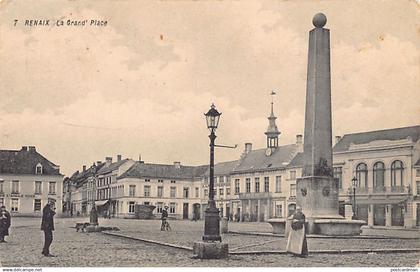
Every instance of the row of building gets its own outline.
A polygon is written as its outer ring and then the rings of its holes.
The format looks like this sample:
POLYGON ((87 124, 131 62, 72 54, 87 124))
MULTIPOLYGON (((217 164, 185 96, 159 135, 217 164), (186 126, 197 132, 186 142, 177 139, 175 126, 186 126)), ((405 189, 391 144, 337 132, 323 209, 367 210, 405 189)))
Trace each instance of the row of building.
MULTIPOLYGON (((420 225, 420 126, 414 126, 377 131, 348 134, 337 138, 333 148, 334 176, 339 184, 339 211, 344 217, 353 210, 358 218, 366 221, 368 225, 416 227, 420 225), (356 185, 352 182, 356 177, 356 185), (356 193, 354 197, 354 186, 356 193)), ((116 217, 134 217, 136 204, 152 205, 156 207, 154 213, 158 216, 164 206, 168 206, 170 216, 180 219, 202 219, 207 205, 209 172, 207 165, 197 166, 185 166, 178 162, 171 165, 146 163, 142 161, 135 161, 118 156, 116 162, 112 162, 112 158, 106 158, 105 162, 99 161, 64 180, 64 211, 73 214, 88 214, 94 203, 103 212, 116 217)), ((272 107, 266 136, 266 148, 253 150, 251 143, 246 143, 243 153, 238 160, 215 164, 215 198, 222 215, 236 221, 265 221, 270 218, 285 217, 291 214, 296 206, 296 195, 300 193, 296 191, 296 179, 302 176, 303 158, 303 137, 297 134, 295 144, 279 145, 279 133, 272 107)))
MULTIPOLYGON (((119 154, 114 162, 112 157, 94 163, 89 167, 83 166, 82 170, 64 178, 60 172, 59 167, 39 154, 34 147, 22 147, 22 150, 0 150, 0 205, 6 205, 13 215, 39 215, 42 208, 49 200, 57 202, 57 213, 67 216, 88 215, 94 204, 105 216, 129 218, 135 216, 136 205, 155 205, 154 214, 158 217, 164 206, 169 206, 169 216, 180 219, 202 219, 207 205, 209 172, 208 165, 196 166, 186 166, 177 161, 171 165, 150 163, 124 159, 119 154)), ((339 194, 339 212, 345 217, 354 209, 345 206, 356 204, 354 208, 357 218, 364 220, 371 226, 403 226, 408 228, 420 226, 420 126, 414 126, 377 131, 348 134, 337 138, 333 150, 334 176, 338 182, 339 194)), ((265 133, 267 141, 266 148, 253 149, 251 143, 246 143, 241 157, 237 160, 215 164, 215 198, 222 215, 236 221, 265 221, 271 218, 288 217, 296 208, 296 195, 303 192, 296 192, 296 179, 302 176, 303 156, 303 137, 297 134, 295 144, 279 145, 280 132, 276 125, 276 118, 271 107, 268 129, 265 133)))

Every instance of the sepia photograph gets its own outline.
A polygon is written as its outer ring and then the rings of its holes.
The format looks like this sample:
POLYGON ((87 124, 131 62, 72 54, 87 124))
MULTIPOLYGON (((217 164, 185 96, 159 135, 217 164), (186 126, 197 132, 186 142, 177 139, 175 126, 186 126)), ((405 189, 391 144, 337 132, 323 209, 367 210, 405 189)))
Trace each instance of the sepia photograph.
POLYGON ((420 0, 264 0, 260 1, 210 0, 0 0, 0 270, 12 272, 71 271, 130 271, 198 269, 203 271, 233 269, 316 271, 327 268, 342 271, 377 271, 416 272, 420 264, 420 0))

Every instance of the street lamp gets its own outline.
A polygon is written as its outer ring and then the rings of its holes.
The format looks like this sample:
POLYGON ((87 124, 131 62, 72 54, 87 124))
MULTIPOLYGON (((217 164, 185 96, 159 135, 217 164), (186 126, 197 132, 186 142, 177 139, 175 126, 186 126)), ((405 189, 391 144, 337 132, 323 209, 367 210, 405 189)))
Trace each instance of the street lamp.
POLYGON ((356 189, 358 181, 356 177, 353 177, 352 181, 353 189, 353 219, 356 219, 357 218, 356 211, 357 213, 356 204, 356 189))
POLYGON ((212 104, 210 109, 205 115, 208 129, 210 130, 210 158, 209 189, 209 193, 208 206, 205 211, 205 223, 204 230, 203 241, 221 241, 219 221, 220 221, 219 214, 219 209, 216 207, 214 199, 214 151, 216 135, 215 134, 215 130, 217 129, 221 113, 217 111, 214 104, 212 104))

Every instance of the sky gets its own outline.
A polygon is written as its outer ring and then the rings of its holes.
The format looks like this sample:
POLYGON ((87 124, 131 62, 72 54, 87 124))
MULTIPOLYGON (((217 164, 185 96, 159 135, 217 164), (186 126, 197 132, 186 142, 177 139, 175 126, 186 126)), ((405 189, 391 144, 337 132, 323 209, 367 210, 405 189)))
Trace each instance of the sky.
POLYGON ((60 167, 63 174, 68 175, 108 156, 139 159, 152 163, 171 163, 178 161, 185 165, 207 165, 209 158, 209 138, 204 116, 213 102, 221 113, 216 143, 226 145, 238 144, 238 149, 216 149, 216 162, 238 159, 247 141, 253 143, 253 148, 264 148, 272 90, 276 91, 274 110, 279 128, 281 145, 294 143, 296 134, 303 134, 307 67, 308 33, 313 27, 312 17, 322 11, 328 18, 326 27, 331 30, 331 64, 333 135, 409 126, 420 124, 420 75, 419 65, 420 25, 419 21, 420 3, 416 1, 144 1, 78 1, 34 1, 0 0, 0 149, 19 149, 23 146, 35 146, 40 153, 60 167), (107 21, 107 26, 67 26, 67 20, 74 21, 92 20, 107 21), (25 20, 50 20, 49 26, 26 26, 25 20), (65 22, 63 26, 56 26, 57 20, 65 22))

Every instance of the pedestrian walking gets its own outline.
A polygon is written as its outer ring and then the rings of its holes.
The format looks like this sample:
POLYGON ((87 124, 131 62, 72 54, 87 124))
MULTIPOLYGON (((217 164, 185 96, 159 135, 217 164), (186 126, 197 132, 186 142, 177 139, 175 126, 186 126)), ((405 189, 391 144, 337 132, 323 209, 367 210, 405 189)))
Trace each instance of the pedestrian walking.
POLYGON ((9 212, 7 211, 5 206, 3 204, 0 208, 0 243, 6 243, 5 239, 4 238, 9 235, 9 230, 11 223, 11 217, 9 212))
POLYGON ((44 246, 42 252, 43 255, 47 257, 56 257, 50 253, 49 249, 53 239, 54 224, 54 220, 53 218, 56 213, 55 214, 55 209, 54 204, 49 202, 50 203, 47 203, 43 209, 43 215, 41 224, 41 228, 44 232, 44 246))
POLYGON ((308 257, 308 251, 306 237, 305 215, 303 213, 301 207, 297 206, 296 208, 296 212, 293 214, 291 227, 286 248, 286 251, 291 253, 295 256, 302 257, 308 257))
POLYGON ((168 213, 167 210, 169 207, 167 206, 166 205, 162 211, 161 218, 161 231, 170 230, 170 227, 168 222, 167 221, 168 217, 168 213))

